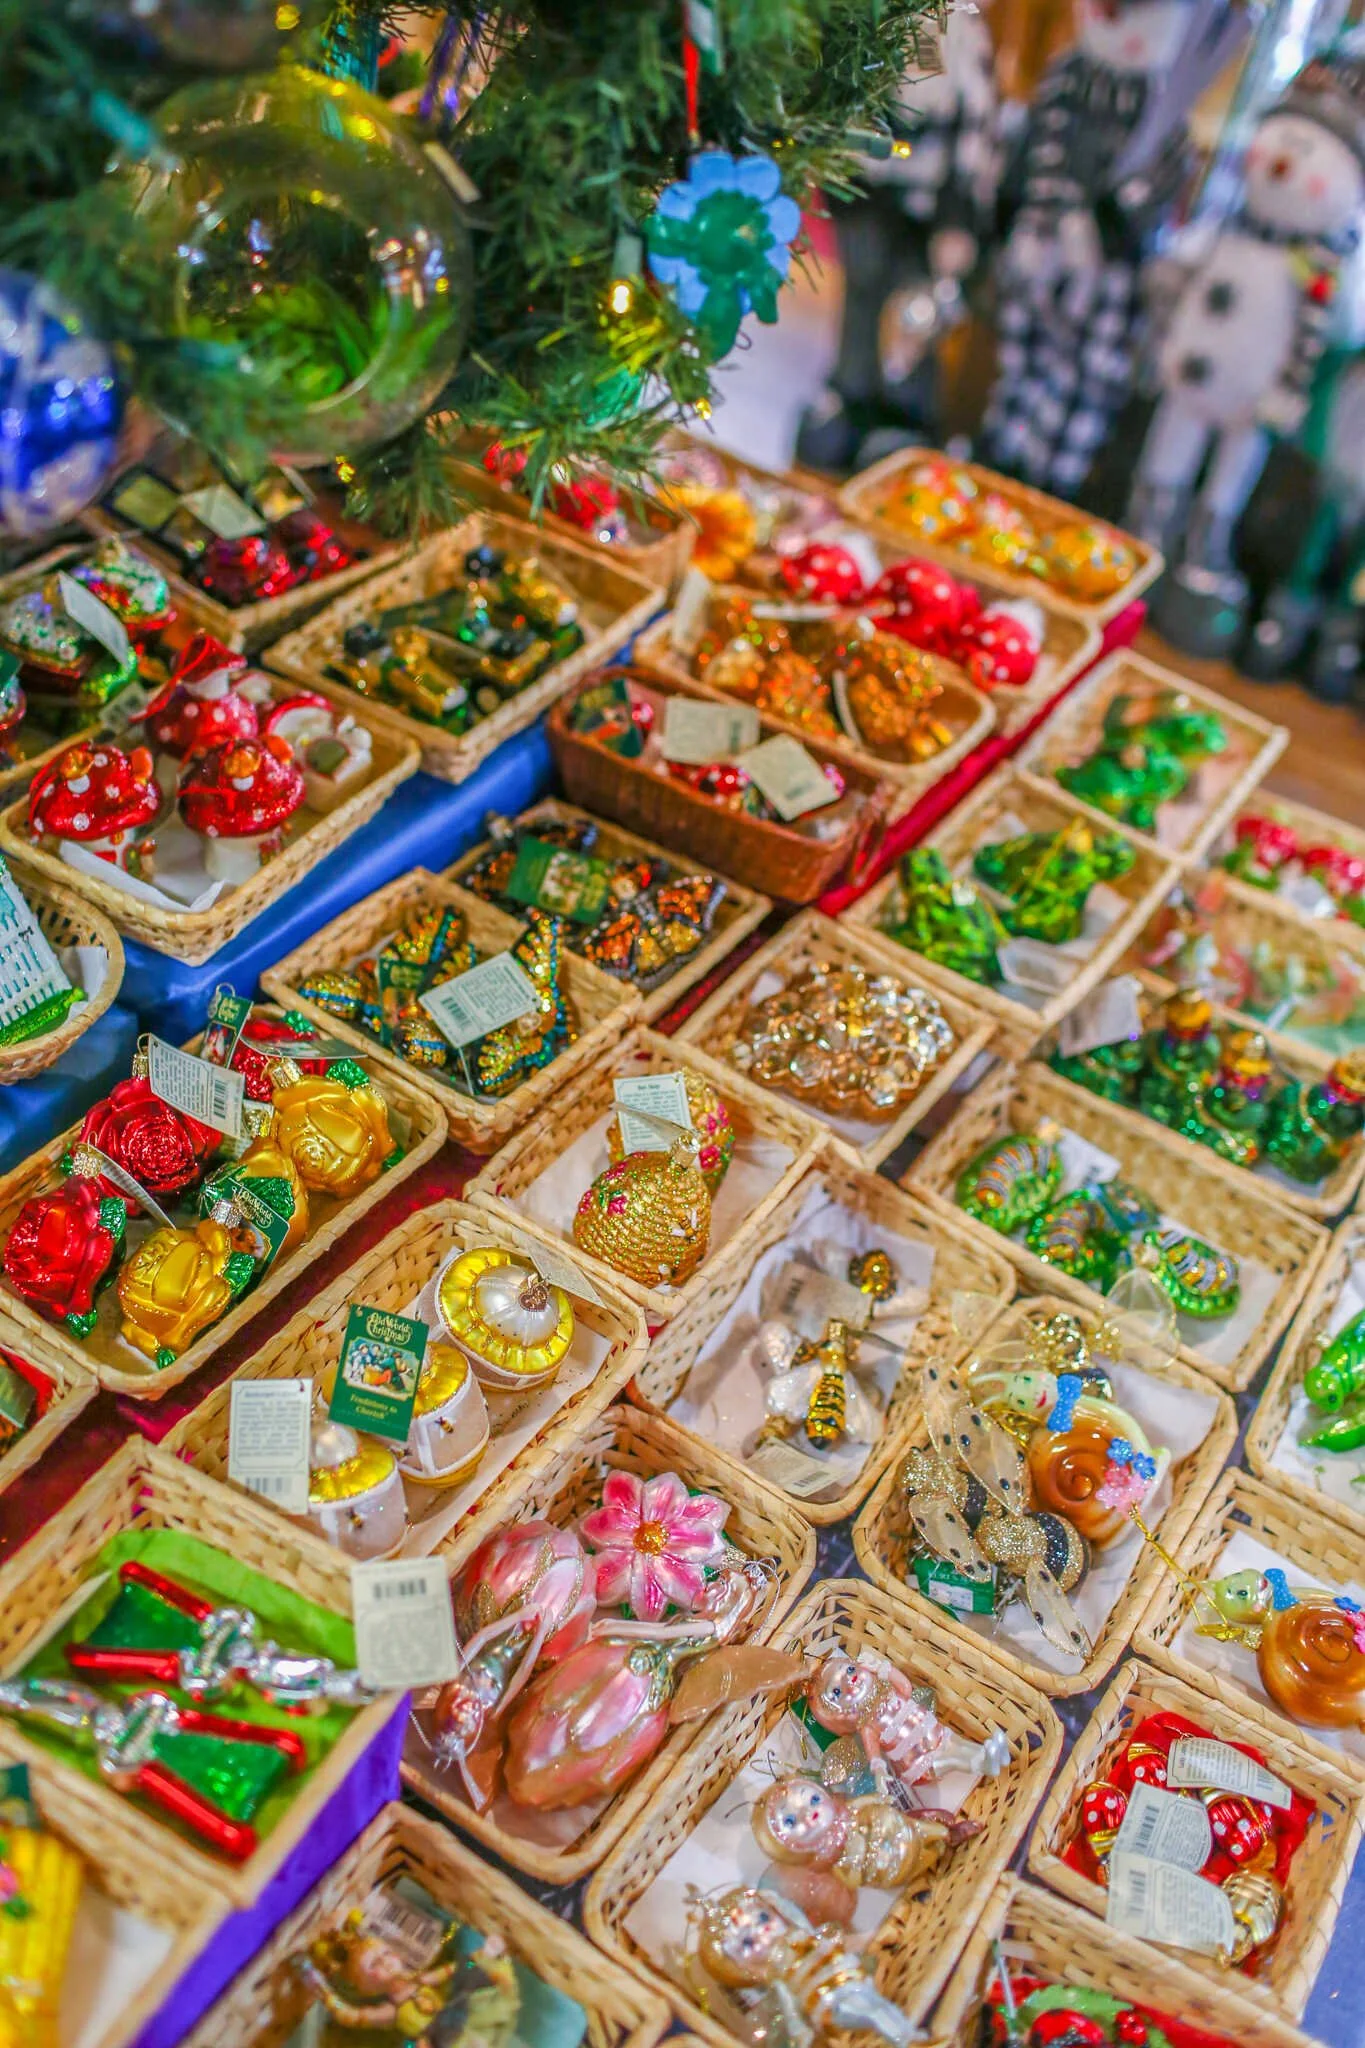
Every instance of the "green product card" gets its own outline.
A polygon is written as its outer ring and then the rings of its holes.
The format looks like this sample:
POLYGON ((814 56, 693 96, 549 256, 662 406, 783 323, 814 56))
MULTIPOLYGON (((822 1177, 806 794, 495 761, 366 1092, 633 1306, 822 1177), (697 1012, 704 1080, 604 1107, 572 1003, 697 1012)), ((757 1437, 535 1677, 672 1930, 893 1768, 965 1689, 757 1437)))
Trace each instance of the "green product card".
POLYGON ((240 1034, 252 1007, 251 998, 236 995, 229 987, 215 990, 208 1007, 206 1026, 199 1055, 211 1064, 226 1068, 230 1067, 240 1034))
POLYGON ((0 1360, 0 1445, 26 1428, 32 1419, 37 1402, 37 1395, 34 1388, 22 1374, 0 1360))
MULTIPOLYGON (((0 1768, 0 1830, 11 1827, 30 1828, 42 1825, 32 1799, 28 1766, 21 1764, 0 1768)), ((0 1860, 3 1860, 3 1845, 0 1845, 0 1860)))
POLYGON ((180 502, 178 493, 150 472, 141 469, 128 477, 110 494, 108 502, 112 510, 144 532, 156 532, 177 509, 180 502))
POLYGON ((349 1312, 329 1413, 331 1418, 360 1430, 406 1443, 430 1331, 423 1322, 355 1303, 349 1312))
POLYGON ((913 1572, 919 1591, 928 1599, 946 1610, 961 1613, 993 1614, 995 1610, 996 1591, 994 1570, 989 1581, 979 1583, 964 1576, 947 1563, 919 1556, 913 1562, 913 1572))
POLYGON ((235 1162, 214 1173, 204 1184, 199 1197, 200 1214, 217 1217, 230 1229, 249 1231, 254 1241, 249 1251, 258 1271, 248 1278, 258 1278, 275 1262, 287 1237, 294 1210, 294 1190, 287 1179, 246 1175, 235 1162))
POLYGON ((519 842, 516 860, 504 892, 513 901, 563 916, 588 926, 597 922, 611 901, 612 863, 570 851, 528 835, 519 842))

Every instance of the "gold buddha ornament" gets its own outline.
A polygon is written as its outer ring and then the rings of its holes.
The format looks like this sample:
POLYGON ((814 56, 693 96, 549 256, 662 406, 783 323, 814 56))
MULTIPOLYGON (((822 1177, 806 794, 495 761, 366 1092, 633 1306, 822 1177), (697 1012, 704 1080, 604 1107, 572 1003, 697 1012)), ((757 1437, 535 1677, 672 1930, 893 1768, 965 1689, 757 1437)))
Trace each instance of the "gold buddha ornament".
POLYGON ((502 1390, 540 1386, 553 1379, 571 1348, 575 1325, 573 1306, 565 1291, 546 1282, 527 1258, 499 1247, 478 1247, 452 1254, 438 1274, 436 1293, 438 1316, 447 1335, 468 1360, 476 1377, 486 1386, 502 1390))
POLYGON ((274 1097, 274 1136, 280 1148, 290 1157, 305 1188, 346 1200, 372 1184, 395 1149, 384 1100, 357 1062, 342 1059, 333 1063, 325 1075, 303 1075, 278 1088, 274 1097))
POLYGON ((697 1270, 709 1247, 712 1197, 699 1164, 700 1141, 695 1130, 679 1134, 668 1151, 630 1153, 600 1173, 580 1200, 573 1220, 573 1238, 580 1248, 645 1287, 680 1286, 697 1270))
POLYGON ((189 1227, 165 1225, 152 1232, 126 1259, 117 1280, 123 1340, 160 1369, 172 1364, 202 1332, 218 1320, 250 1284, 258 1268, 250 1252, 240 1248, 238 1238, 218 1221, 207 1218, 189 1227))

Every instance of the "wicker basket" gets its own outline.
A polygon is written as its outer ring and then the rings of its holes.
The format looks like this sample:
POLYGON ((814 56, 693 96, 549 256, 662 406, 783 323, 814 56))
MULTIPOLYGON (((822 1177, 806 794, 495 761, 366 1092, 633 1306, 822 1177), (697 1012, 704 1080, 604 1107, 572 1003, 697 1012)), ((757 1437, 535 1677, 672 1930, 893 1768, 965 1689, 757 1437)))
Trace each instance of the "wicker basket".
MULTIPOLYGON (((1123 898, 1126 906, 1087 957, 1076 960, 1076 970, 1063 990, 1034 1007, 912 952, 882 929, 882 918, 899 883, 895 866, 848 909, 843 922, 859 929, 885 958, 903 963, 910 961, 931 985, 942 988, 999 1021, 1001 1041, 1020 1055, 1107 975, 1173 885, 1178 871, 1151 846, 1105 820, 1106 827, 1130 839, 1135 849, 1135 863, 1128 873, 1105 886, 1123 898)), ((978 848, 1004 837, 999 821, 1017 819, 1030 831, 1056 832, 1090 815, 1061 791, 1004 769, 989 776, 927 838, 955 874, 970 878, 972 856, 978 848)))
POLYGON ((427 907, 457 908, 466 918, 468 933, 481 959, 507 950, 525 929, 516 919, 419 867, 399 877, 342 913, 260 977, 264 989, 284 1008, 298 1008, 318 1027, 365 1053, 372 1071, 412 1085, 427 1095, 446 1119, 452 1138, 477 1153, 489 1154, 540 1109, 574 1074, 608 1056, 612 1045, 635 1019, 640 1003, 634 991, 566 949, 563 958, 563 989, 577 1024, 578 1037, 553 1060, 502 1097, 480 1100, 455 1085, 442 1070, 408 1062, 359 1026, 336 1019, 301 992, 313 977, 328 969, 353 966, 402 926, 408 917, 427 907))
MULTIPOLYGON (((889 543, 957 570, 965 557, 952 546, 930 543, 898 526, 888 505, 898 494, 902 475, 917 464, 941 456, 941 451, 921 447, 897 450, 851 479, 840 492, 840 502, 852 516, 866 521, 889 543)), ((994 569, 990 581, 1011 595, 1034 598, 1090 624, 1101 625, 1119 613, 1155 581, 1163 566, 1162 556, 1146 542, 1125 534, 1138 559, 1134 574, 1117 592, 1092 601, 1069 597, 1035 576, 994 569)), ((1087 518, 1076 507, 979 464, 955 462, 954 467, 971 475, 983 491, 999 494, 1026 516, 1039 536, 1087 518)))
MULTIPOLYGON (((104 727, 104 719, 95 713, 86 724, 74 726, 60 739, 51 739, 36 723, 26 720, 5 745, 6 749, 15 745, 26 750, 11 766, 0 765, 0 801, 11 802, 39 771, 69 747, 83 740, 93 740, 104 727)), ((54 570, 77 563, 87 551, 77 539, 60 545, 25 563, 0 578, 0 604, 39 585, 54 570)))
MULTIPOLYGON (((1300 2016, 1327 1950, 1364 1827, 1357 1783, 1279 1735, 1266 1732, 1210 1691, 1200 1691, 1137 1660, 1129 1660, 1113 1678, 1071 1750, 1039 1814, 1030 1843, 1028 1861, 1031 1874, 1078 1905, 1103 1918, 1107 1890, 1064 1863, 1063 1854, 1081 1834, 1081 1802, 1086 1786, 1107 1774, 1110 1759, 1146 1714, 1173 1711, 1197 1723, 1218 1741, 1254 1744, 1276 1776, 1318 1805, 1290 1868, 1284 1929, 1264 1957, 1255 1978, 1191 1951, 1178 1951, 1180 1963, 1260 2011, 1300 2016)), ((1158 1969, 1166 1950, 1148 1949, 1158 1969)))
MULTIPOLYGON (((217 1930, 227 1909, 216 1885, 177 1855, 179 1845, 127 1801, 111 1808, 109 1794, 82 1776, 62 1767, 49 1753, 30 1745, 13 1745, 10 1724, 0 1724, 0 1772, 20 1761, 28 1768, 30 1793, 46 1828, 79 1851, 84 1863, 83 1898, 98 1897, 96 1912, 112 1921, 109 1907, 121 1909, 145 1927, 156 1928, 167 1945, 165 1954, 119 2011, 100 2013, 98 2031, 89 2033, 89 1998, 80 2038, 90 2048, 125 2048, 158 2011, 217 1930)), ((117 1939, 117 1926, 107 1925, 100 1942, 107 1953, 117 1939)))
MULTIPOLYGON (((430 1097, 406 1080, 386 1079, 383 1095, 391 1113, 406 1120, 410 1132, 405 1155, 362 1192, 342 1202, 310 1192, 310 1227, 304 1242, 281 1256, 236 1306, 204 1332, 171 1365, 159 1370, 142 1362, 116 1335, 116 1293, 111 1287, 101 1296, 98 1326, 80 1342, 62 1326, 49 1321, 0 1281, 0 1303, 13 1321, 50 1356, 94 1374, 101 1386, 153 1402, 196 1372, 270 1300, 303 1274, 310 1262, 339 1240, 348 1229, 441 1148, 446 1136, 445 1121, 430 1097)), ((5 1241, 23 1202, 56 1184, 60 1159, 79 1133, 76 1124, 0 1178, 0 1245, 5 1241)))
MULTIPOLYGON (((451 1491, 423 1488, 417 1498, 427 1514, 415 1521, 403 1546, 404 1555, 430 1554, 438 1546, 453 1572, 490 1530, 509 1517, 531 1487, 562 1471, 568 1451, 622 1389, 643 1360, 648 1336, 635 1305, 606 1290, 600 1303, 575 1302, 576 1324, 590 1339, 580 1354, 577 1339, 564 1373, 602 1353, 593 1376, 564 1397, 538 1430, 524 1415, 526 1395, 489 1396, 493 1441, 472 1482, 451 1491)), ((319 1378, 336 1365, 352 1303, 406 1314, 449 1251, 498 1241, 485 1212, 451 1199, 410 1214, 357 1263, 297 1313, 233 1377, 242 1379, 319 1378)), ((165 1447, 213 1481, 227 1485, 231 1384, 220 1385, 170 1432, 165 1447)), ((298 1521, 288 1524, 305 1541, 323 1543, 298 1521)))
MULTIPOLYGON (((794 903, 812 903, 847 872, 853 876, 869 863, 882 837, 890 795, 889 785, 839 761, 847 789, 859 802, 839 834, 826 840, 803 832, 797 826, 726 809, 676 778, 616 754, 569 726, 570 699, 552 705, 546 719, 546 732, 561 782, 574 802, 661 842, 665 847, 716 872, 732 874, 766 896, 794 903)), ((698 690, 651 671, 638 673, 638 680, 653 696, 700 695, 698 690)), ((836 759, 830 749, 806 740, 807 751, 822 764, 836 759)), ((770 721, 759 721, 763 739, 780 730, 770 721)))
MULTIPOLYGON (((921 1888, 904 1893, 868 1945, 879 1989, 915 2021, 922 2020, 944 1983, 973 1924, 1021 1838, 1061 1748, 1061 1727, 1048 1703, 977 1645, 957 1642, 932 1619, 907 1610, 861 1582, 829 1580, 814 1589, 773 1639, 779 1646, 817 1658, 838 1649, 879 1653, 914 1682, 932 1687, 940 1715, 959 1732, 978 1740, 998 1726, 1010 1742, 1010 1763, 998 1777, 977 1784, 963 1810, 981 1824, 981 1834, 957 1848, 943 1870, 921 1888)), ((782 1700, 733 1707, 715 1717, 589 1883, 584 1902, 585 1924, 593 1939, 649 1983, 667 1991, 680 2017, 716 2048, 730 2048, 736 2036, 706 2012, 636 1944, 627 1917, 689 1834, 763 1744, 786 1710, 782 1700)))
MULTIPOLYGON (((1173 1554, 1183 1571, 1202 1581, 1231 1568, 1220 1563, 1233 1537, 1243 1536, 1272 1552, 1294 1580, 1298 1573, 1332 1590, 1361 1592, 1365 1576, 1360 1545, 1335 1521, 1239 1470, 1228 1470, 1173 1554)), ((1256 1732, 1248 1738, 1258 1743, 1287 1736, 1300 1749, 1358 1781, 1365 1780, 1365 1744, 1340 1749, 1303 1724, 1296 1723, 1274 1706, 1260 1684, 1254 1654, 1238 1645, 1223 1645, 1204 1637, 1179 1642, 1186 1613, 1185 1595, 1175 1577, 1168 1572, 1160 1581, 1133 1639, 1137 1653, 1207 1694, 1229 1700, 1256 1732)))
POLYGON ((585 2009, 587 2048, 651 2048, 670 2023, 668 2004, 595 1950, 568 1922, 538 1905, 514 1882, 455 1840, 448 1830, 395 1802, 383 1810, 233 1983, 180 2048, 285 2048, 309 2002, 289 1967, 290 1959, 343 1919, 377 1885, 406 1875, 459 1921, 504 1939, 510 1952, 550 1986, 578 2002, 585 2009))
MULTIPOLYGON (((724 1532, 746 1555, 771 1561, 781 1582, 776 1604, 757 1639, 766 1639, 777 1631, 807 1583, 815 1564, 815 1531, 779 1494, 715 1458, 697 1439, 666 1421, 619 1403, 597 1418, 567 1456, 545 1466, 517 1504, 518 1517, 540 1517, 567 1528, 600 1502, 605 1473, 621 1469, 645 1480, 663 1472, 676 1472, 691 1490, 717 1493, 732 1505, 724 1532)), ((674 1729, 656 1756, 608 1803, 597 1819, 562 1847, 543 1845, 505 1822, 518 1811, 500 1801, 482 1815, 460 1796, 455 1774, 433 1771, 420 1738, 410 1739, 403 1775, 407 1787, 503 1860, 541 1882, 563 1885, 593 1870, 647 1805, 704 1723, 674 1729)))
MULTIPOLYGON (((28 1661, 72 1604, 89 1591, 89 1579, 104 1545, 124 1530, 164 1528, 191 1534, 327 1610, 348 1619, 352 1611, 348 1561, 307 1535, 297 1543, 271 1509, 214 1483, 173 1458, 134 1441, 126 1445, 32 1536, 20 1553, 0 1570, 0 1668, 12 1672, 28 1661)), ((235 1867, 150 1818, 162 1863, 190 1869, 221 1898, 239 1905, 254 1900, 310 1830, 318 1815, 395 1711, 396 1697, 387 1694, 359 1711, 281 1819, 244 1863, 235 1867)), ((118 1821, 132 1816, 124 1800, 63 1761, 59 1770, 87 1787, 89 1798, 118 1821)), ((5 1743, 22 1760, 52 1755, 13 1724, 6 1726, 5 1743)))
POLYGON ((348 593, 266 651, 267 666, 315 688, 349 627, 386 609, 434 595, 458 581, 466 554, 483 543, 521 555, 533 554, 577 597, 583 645, 459 736, 339 685, 348 703, 364 703, 366 720, 421 749, 422 768, 445 782, 460 783, 504 741, 532 724, 557 696, 625 643, 654 612, 663 596, 657 586, 609 558, 606 550, 550 536, 531 526, 490 513, 477 513, 427 542, 360 588, 348 593))
MULTIPOLYGON (((1365 1217, 1354 1213, 1340 1225, 1295 1318, 1248 1426, 1245 1446, 1246 1460, 1253 1471, 1277 1491, 1339 1521, 1358 1543, 1365 1544, 1365 1495, 1359 1508, 1331 1494, 1276 1462, 1276 1452, 1290 1424, 1291 1402, 1309 1365, 1316 1361, 1333 1310, 1357 1260, 1365 1256, 1365 1217)), ((1320 1453, 1323 1463, 1329 1470, 1334 1456, 1350 1469, 1358 1469, 1351 1454, 1320 1453)))
POLYGON ((932 2018, 931 2033, 938 2048, 979 2048, 979 2016, 987 1990, 998 1974, 994 1945, 999 1940, 1012 1962, 1021 1962, 1054 1982, 1084 1986, 1179 2019, 1210 2037, 1206 2048, 1314 2048, 1308 2037, 1275 2015, 1243 2002, 1235 1994, 1231 1972, 1218 1984, 1193 1968, 1175 1951, 1162 1951, 1157 1978, 1150 1947, 1110 1929, 1094 1916, 1037 1887, 1014 1878, 1004 1878, 993 1895, 932 2018))
POLYGON ((471 502, 530 524, 545 535, 581 544, 600 545, 611 561, 620 563, 670 596, 688 568, 696 533, 695 522, 670 508, 654 493, 625 490, 630 513, 650 528, 651 540, 595 542, 593 534, 545 508, 535 514, 528 496, 487 472, 474 449, 470 460, 453 461, 450 470, 460 495, 471 502))
MULTIPOLYGON (((610 1057, 556 1095, 535 1120, 512 1138, 466 1189, 469 1199, 541 1242, 566 1248, 571 1258, 598 1283, 605 1282, 642 1306, 652 1326, 668 1321, 707 1287, 712 1270, 725 1252, 750 1245, 769 1214, 793 1186, 822 1141, 810 1119, 743 1082, 692 1045, 640 1029, 615 1046, 610 1057), (730 1111, 739 1150, 750 1138, 780 1145, 787 1155, 785 1165, 774 1166, 772 1182, 750 1212, 736 1219, 724 1242, 714 1241, 697 1271, 678 1289, 648 1286, 623 1275, 574 1245, 570 1228, 559 1229, 537 1221, 526 1209, 525 1191, 562 1161, 573 1143, 613 1112, 615 1079, 691 1069, 715 1087, 730 1111)), ((599 1161, 580 1186, 565 1190, 574 1202, 607 1161, 604 1138, 599 1161)))
POLYGON ((51 1389, 44 1414, 8 1450, 0 1450, 0 1495, 43 1457, 56 1439, 73 1423, 95 1398, 98 1384, 84 1368, 33 1342, 28 1332, 16 1327, 0 1312, 0 1351, 9 1350, 37 1369, 50 1381, 51 1389))
MULTIPOLYGON (((789 924, 738 968, 679 1028, 680 1041, 711 1048, 716 1059, 733 1075, 730 1048, 751 1005, 773 987, 786 984, 803 971, 826 961, 837 968, 861 968, 872 974, 892 973, 907 989, 923 986, 904 959, 890 960, 861 932, 808 911, 789 924)), ((889 1156, 976 1059, 993 1037, 993 1026, 981 1013, 931 982, 926 988, 939 1002, 956 1039, 952 1051, 928 1076, 904 1109, 888 1121, 874 1125, 868 1120, 838 1119, 782 1090, 765 1088, 762 1092, 792 1106, 829 1132, 828 1142, 854 1163, 873 1169, 889 1156)))
MULTIPOLYGON (((1065 1673, 1015 1648, 1001 1630, 985 1636, 951 1614, 944 1617, 947 1625, 989 1645, 994 1655, 1040 1691, 1057 1698, 1088 1691, 1100 1683, 1127 1646, 1165 1567, 1145 1546, 1135 1560, 1129 1580, 1095 1639, 1090 1657, 1076 1673, 1065 1673)), ((919 1419, 901 1438, 877 1486, 852 1529, 855 1555, 870 1579, 893 1597, 944 1612, 918 1593, 907 1567, 914 1538, 900 1481, 901 1457, 906 1448, 929 1443, 927 1429, 919 1419)), ((1237 1438, 1237 1419, 1233 1403, 1199 1374, 1175 1358, 1162 1369, 1160 1378, 1209 1397, 1218 1404, 1202 1443, 1170 1469, 1170 1501, 1154 1532, 1168 1548, 1179 1542, 1214 1485, 1237 1438)), ((991 1329, 988 1348, 1017 1336, 1025 1326, 1062 1311, 1078 1313, 1072 1303, 1055 1295, 1018 1300, 991 1329)), ((1102 1315, 1094 1308, 1078 1311, 1083 1327, 1093 1332, 1102 1315)))
MULTIPOLYGON (((1236 811, 1227 813, 1218 833, 1204 843, 1201 857, 1210 864, 1221 859, 1235 843, 1235 826, 1239 817, 1253 813, 1290 827, 1305 844, 1333 847, 1365 860, 1365 828, 1262 788, 1250 793, 1236 811)), ((1326 932, 1347 950, 1365 954, 1365 927, 1344 916, 1325 921, 1299 909, 1278 892, 1259 888, 1228 875, 1229 892, 1240 899, 1259 903, 1269 900, 1282 910, 1304 919, 1317 930, 1326 932)))
MULTIPOLYGON (((1134 834, 1149 840, 1167 857, 1195 859, 1241 811, 1289 742, 1288 728, 1271 723, 1188 678, 1126 650, 1109 657, 1073 691, 1019 753, 1018 767, 1053 788, 1058 771, 1087 761, 1102 741, 1105 716, 1116 696, 1179 692, 1196 710, 1217 716, 1229 743, 1222 754, 1208 758, 1194 773, 1194 796, 1161 807, 1153 832, 1134 834)), ((1084 807, 1098 823, 1111 823, 1105 813, 1087 803, 1084 807)))
MULTIPOLYGON (((935 654, 918 655, 941 686, 942 694, 935 700, 934 713, 953 732, 950 742, 924 762, 897 763, 848 738, 822 738, 823 750, 840 763, 888 783, 891 790, 890 816, 899 818, 991 733, 997 720, 992 700, 969 683, 964 671, 935 654)), ((696 675, 689 660, 678 653, 672 642, 673 614, 657 620, 640 635, 636 652, 641 664, 710 698, 732 703, 735 698, 696 675)), ((799 724, 767 712, 766 723, 807 743, 812 735, 799 724)), ((752 596, 738 586, 715 586, 712 602, 752 596)))
MULTIPOLYGON (((1164 1128, 1148 1119, 1116 1114, 1109 1103, 1032 1062, 1021 1068, 1003 1066, 980 1083, 914 1162, 904 1183, 959 1215, 954 1194, 960 1172, 991 1140, 1015 1130, 1031 1129, 1045 1116, 1118 1160, 1121 1177, 1144 1191, 1163 1213, 1240 1261, 1254 1261, 1275 1275, 1275 1288, 1258 1325, 1249 1329, 1233 1357, 1216 1356, 1198 1338, 1196 1325, 1186 1318, 1181 1358, 1234 1393, 1247 1387, 1290 1322, 1313 1277, 1329 1239, 1320 1226, 1286 1208, 1246 1175, 1236 1185, 1204 1162, 1201 1147, 1173 1144, 1164 1128)), ((1017 1265, 1028 1287, 1094 1306, 1094 1291, 1037 1257, 1022 1243, 964 1217, 1017 1265)))
POLYGON ((27 1080, 48 1068, 74 1047, 81 1037, 112 1006, 122 984, 124 965, 123 943, 112 923, 71 887, 55 882, 16 859, 12 866, 13 877, 36 916, 41 929, 54 949, 79 946, 103 949, 106 955, 105 974, 98 993, 56 1027, 29 1040, 0 1048, 0 1086, 27 1080))
MULTIPOLYGON (((656 1334, 631 1386, 631 1398, 656 1413, 667 1414, 684 1388, 695 1361, 739 1297, 757 1261, 774 1246, 784 1244, 796 1227, 807 1197, 817 1189, 872 1224, 873 1229, 932 1247, 935 1255, 925 1308, 918 1320, 888 1399, 883 1432, 853 1486, 834 1500, 817 1502, 786 1495, 808 1520, 825 1526, 850 1518, 882 1472, 893 1462, 919 1415, 920 1368, 931 1359, 957 1362, 979 1340, 988 1322, 1005 1310, 1013 1294, 1014 1274, 999 1250, 940 1212, 902 1192, 884 1178, 857 1169, 827 1152, 763 1219, 760 1226, 708 1263, 707 1284, 675 1319, 656 1334), (954 1302, 961 1296, 976 1296, 975 1328, 960 1334, 954 1319, 954 1302)), ((698 1444, 738 1473, 747 1469, 741 1454, 697 1436, 698 1444)))
MULTIPOLYGON (((248 880, 226 891, 207 910, 168 909, 147 902, 116 885, 77 869, 29 838, 26 802, 21 801, 0 814, 0 853, 24 860, 51 880, 65 885, 98 906, 120 931, 159 952, 194 965, 211 958, 256 917, 344 843, 381 809, 398 785, 417 771, 418 751, 410 741, 365 712, 360 722, 373 730, 372 772, 365 784, 324 815, 304 809, 295 815, 296 834, 248 880)), ((347 694, 324 681, 311 684, 338 706, 349 710, 347 694)), ((292 694, 288 683, 271 678, 276 701, 292 694)))
MULTIPOLYGON (((725 892, 715 911, 709 936, 694 954, 680 962, 662 985, 649 992, 639 991, 639 1019, 649 1025, 673 1008, 685 992, 715 974, 731 954, 757 929, 773 906, 769 898, 719 873, 725 892)), ((694 862, 680 863, 678 855, 659 845, 551 796, 519 815, 516 824, 533 831, 548 825, 592 825, 596 830, 594 856, 610 860, 664 860, 676 871, 695 871, 694 862)), ((487 840, 464 855, 445 872, 447 879, 456 885, 462 904, 467 898, 464 878, 487 850, 487 840)))

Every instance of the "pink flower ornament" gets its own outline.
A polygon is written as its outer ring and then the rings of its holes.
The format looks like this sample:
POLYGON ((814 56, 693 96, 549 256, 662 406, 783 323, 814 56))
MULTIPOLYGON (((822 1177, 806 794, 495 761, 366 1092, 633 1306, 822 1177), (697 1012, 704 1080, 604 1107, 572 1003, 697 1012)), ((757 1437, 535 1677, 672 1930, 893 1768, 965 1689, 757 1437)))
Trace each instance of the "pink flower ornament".
POLYGON ((612 1471, 603 1484, 602 1506, 584 1515, 579 1526, 583 1540, 596 1553, 597 1595, 601 1606, 626 1605, 634 1619, 659 1622, 671 1605, 685 1613, 693 1609, 706 1583, 706 1568, 719 1563, 726 1549, 722 1531, 730 1510, 727 1502, 705 1493, 692 1495, 675 1473, 664 1473, 644 1481, 627 1472, 612 1471))

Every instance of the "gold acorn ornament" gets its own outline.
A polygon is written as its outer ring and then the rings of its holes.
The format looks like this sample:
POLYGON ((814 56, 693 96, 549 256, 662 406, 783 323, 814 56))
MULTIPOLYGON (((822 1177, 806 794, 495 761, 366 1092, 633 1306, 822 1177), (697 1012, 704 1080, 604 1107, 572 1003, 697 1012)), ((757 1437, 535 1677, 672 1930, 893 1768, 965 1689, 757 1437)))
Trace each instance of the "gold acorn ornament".
POLYGON ((459 1347, 482 1384, 501 1391, 545 1385, 554 1378, 570 1349, 575 1327, 574 1307, 565 1291, 546 1282, 528 1259, 499 1247, 478 1247, 450 1255, 436 1278, 436 1302, 439 1319, 450 1342, 459 1347))
POLYGON ((391 1556, 398 1549, 408 1529, 408 1516, 397 1454, 393 1447, 377 1438, 366 1436, 320 1412, 313 1422, 310 1443, 308 1520, 326 1540, 353 1559, 365 1561, 391 1556))
MULTIPOLYGON (((683 1075, 691 1124, 698 1137, 698 1165, 712 1197, 718 1193, 732 1160, 736 1134, 728 1108, 710 1082, 700 1075, 689 1071, 683 1075)), ((610 1157, 614 1164, 627 1157, 618 1116, 614 1115, 608 1125, 607 1140, 610 1157)), ((661 1138, 660 1150, 665 1149, 661 1138)))
POLYGON ((399 1464, 404 1478, 417 1486, 452 1488, 472 1476, 489 1444, 490 1429, 484 1394, 465 1354, 455 1345, 430 1343, 422 1366, 407 1445, 399 1464))
POLYGON ((574 1217, 573 1234, 578 1247, 626 1276, 648 1287, 681 1285, 695 1272, 708 1250, 711 1218, 711 1195, 698 1163, 700 1145, 696 1131, 679 1133, 668 1152, 636 1152, 624 1157, 599 1174, 581 1198, 574 1217))

